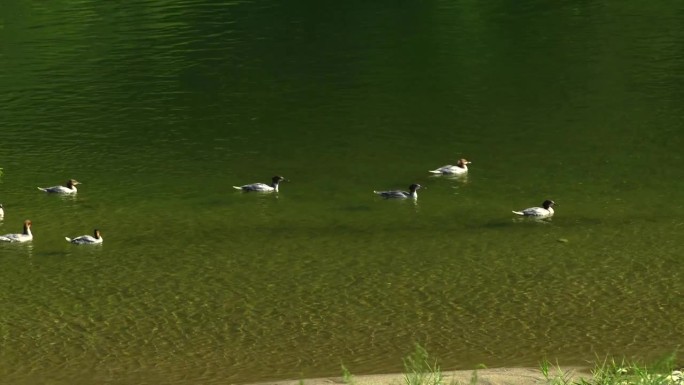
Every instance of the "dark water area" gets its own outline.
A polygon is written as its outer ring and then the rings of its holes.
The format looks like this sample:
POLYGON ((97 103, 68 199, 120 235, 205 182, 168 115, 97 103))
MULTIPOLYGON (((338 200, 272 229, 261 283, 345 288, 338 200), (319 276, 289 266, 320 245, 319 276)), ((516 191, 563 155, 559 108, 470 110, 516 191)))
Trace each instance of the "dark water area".
POLYGON ((257 2, 147 1, 122 3, 63 0, 45 3, 10 1, 0 5, 0 201, 5 209, 0 234, 20 232, 24 219, 32 219, 34 239, 30 244, 0 244, 0 384, 238 383, 340 375, 342 363, 354 374, 401 372, 403 359, 419 342, 447 369, 536 365, 543 357, 564 365, 581 365, 607 355, 649 361, 673 352, 684 344, 684 231, 684 4, 676 1, 476 2, 257 2), (538 205, 546 198, 558 202, 554 218, 541 222, 516 219, 510 211, 538 205), (287 177, 278 194, 244 194, 231 186, 269 181, 274 174, 287 177), (425 186, 416 202, 382 200, 373 190, 406 189, 412 182, 425 186), (433 177, 428 171, 463 157, 473 161, 465 178, 433 177), (70 177, 82 182, 75 197, 48 196, 35 188, 63 183, 70 177), (68 245, 64 237, 90 233, 99 228, 105 240, 99 248, 68 245))

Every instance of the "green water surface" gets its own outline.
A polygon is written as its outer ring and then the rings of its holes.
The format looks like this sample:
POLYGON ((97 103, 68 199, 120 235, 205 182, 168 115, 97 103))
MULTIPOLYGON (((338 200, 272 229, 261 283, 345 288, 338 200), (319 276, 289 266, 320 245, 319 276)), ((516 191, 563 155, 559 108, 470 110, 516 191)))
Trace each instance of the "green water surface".
POLYGON ((563 365, 582 364, 607 354, 649 361, 684 345, 684 194, 684 5, 678 1, 522 1, 333 2, 183 1, 102 2, 62 0, 41 3, 10 0, 0 5, 0 199, 5 208, 0 234, 19 232, 24 218, 33 220, 33 243, 0 245, 0 384, 221 384, 340 375, 342 363, 354 374, 401 371, 403 358, 417 341, 438 359, 443 369, 536 365, 544 356, 563 365), (549 222, 522 221, 510 212, 539 204, 546 198, 557 201, 556 214, 549 222), (270 180, 274 174, 287 177, 279 194, 242 194, 231 186, 270 180), (425 186, 417 202, 381 200, 372 191, 407 187, 413 182, 425 186), (473 162, 466 178, 432 177, 427 171, 464 157, 473 162), (35 188, 60 184, 70 177, 82 181, 76 198, 49 197, 35 188), (97 226, 106 240, 99 248, 68 245, 64 237, 91 233, 97 226))

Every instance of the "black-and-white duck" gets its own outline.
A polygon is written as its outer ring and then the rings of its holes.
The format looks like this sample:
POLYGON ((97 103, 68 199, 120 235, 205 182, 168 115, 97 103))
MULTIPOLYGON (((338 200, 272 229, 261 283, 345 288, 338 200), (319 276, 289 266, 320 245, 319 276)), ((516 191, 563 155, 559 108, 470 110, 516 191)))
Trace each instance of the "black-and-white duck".
POLYGON ((278 192, 279 183, 285 180, 285 178, 281 176, 274 176, 270 185, 262 183, 257 183, 249 184, 241 186, 232 186, 236 189, 241 190, 247 192, 253 191, 258 192, 278 192))
POLYGON ((388 199, 392 198, 405 199, 409 198, 416 199, 418 198, 417 190, 421 188, 422 186, 418 184, 411 184, 409 187, 409 191, 394 190, 384 191, 374 191, 374 193, 388 199))
POLYGON ((546 200, 542 203, 542 207, 535 207, 527 208, 521 211, 512 211, 513 213, 518 215, 539 218, 545 218, 550 217, 554 215, 554 211, 553 207, 555 204, 555 202, 551 200, 546 200))
POLYGON ((95 228, 93 236, 89 235, 84 235, 73 238, 65 237, 67 241, 73 244, 100 244, 104 241, 99 230, 95 228))

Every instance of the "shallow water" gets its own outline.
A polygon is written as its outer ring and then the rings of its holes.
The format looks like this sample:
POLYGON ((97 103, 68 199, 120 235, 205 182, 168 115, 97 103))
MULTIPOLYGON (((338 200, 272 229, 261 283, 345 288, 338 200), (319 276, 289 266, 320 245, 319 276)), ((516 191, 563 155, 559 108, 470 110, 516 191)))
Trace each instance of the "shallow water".
POLYGON ((607 354, 649 360, 671 352, 684 343, 682 255, 684 164, 682 153, 684 7, 675 1, 650 6, 638 2, 526 3, 522 5, 437 2, 422 4, 296 2, 287 6, 245 1, 221 3, 151 1, 128 5, 60 1, 47 4, 8 4, 0 13, 0 91, 2 137, 0 199, 6 210, 0 233, 19 232, 24 218, 32 219, 35 239, 30 245, 0 244, 0 382, 16 384, 233 383, 339 374, 341 362, 355 374, 399 371, 414 342, 423 344, 445 369, 535 365, 545 356, 564 365, 581 364, 607 354), (547 222, 519 221, 509 211, 539 204, 548 197, 558 203, 556 216, 547 222), (372 190, 406 187, 413 182, 424 185, 417 203, 386 201, 373 196, 372 190), (277 195, 242 194, 231 186, 267 180, 278 173, 288 178, 277 195), (427 171, 462 157, 474 161, 466 178, 432 177, 427 171), (69 177, 83 182, 75 198, 48 197, 35 188, 61 183, 69 177), (106 240, 101 247, 74 247, 62 238, 91 232, 97 226, 106 240))

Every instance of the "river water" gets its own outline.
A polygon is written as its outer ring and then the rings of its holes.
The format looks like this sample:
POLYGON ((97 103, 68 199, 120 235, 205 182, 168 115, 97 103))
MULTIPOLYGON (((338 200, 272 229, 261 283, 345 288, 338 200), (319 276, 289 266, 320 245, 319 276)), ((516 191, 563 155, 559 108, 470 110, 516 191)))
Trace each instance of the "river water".
POLYGON ((0 234, 19 232, 24 219, 33 220, 33 243, 0 245, 0 384, 223 384, 340 375, 342 363, 354 374, 402 371, 402 360, 419 342, 447 369, 536 365, 544 357, 563 365, 584 364, 606 355, 651 361, 684 345, 684 200, 684 4, 678 1, 527 1, 327 2, 299 0, 286 4, 258 1, 171 1, 107 2, 60 0, 43 3, 11 0, 0 4, 0 202, 6 208, 0 234), (546 198, 558 202, 551 221, 520 221, 510 211, 538 205, 546 198), (287 177, 278 194, 243 194, 231 186, 270 180, 275 174, 287 177), (416 202, 382 200, 372 190, 406 188, 413 182, 425 186, 416 202), (432 177, 427 171, 464 157, 473 162, 466 178, 432 177), (76 197, 48 196, 35 188, 63 183, 70 177, 82 182, 76 197), (99 228, 105 241, 100 247, 70 246, 63 237, 90 233, 99 228))

